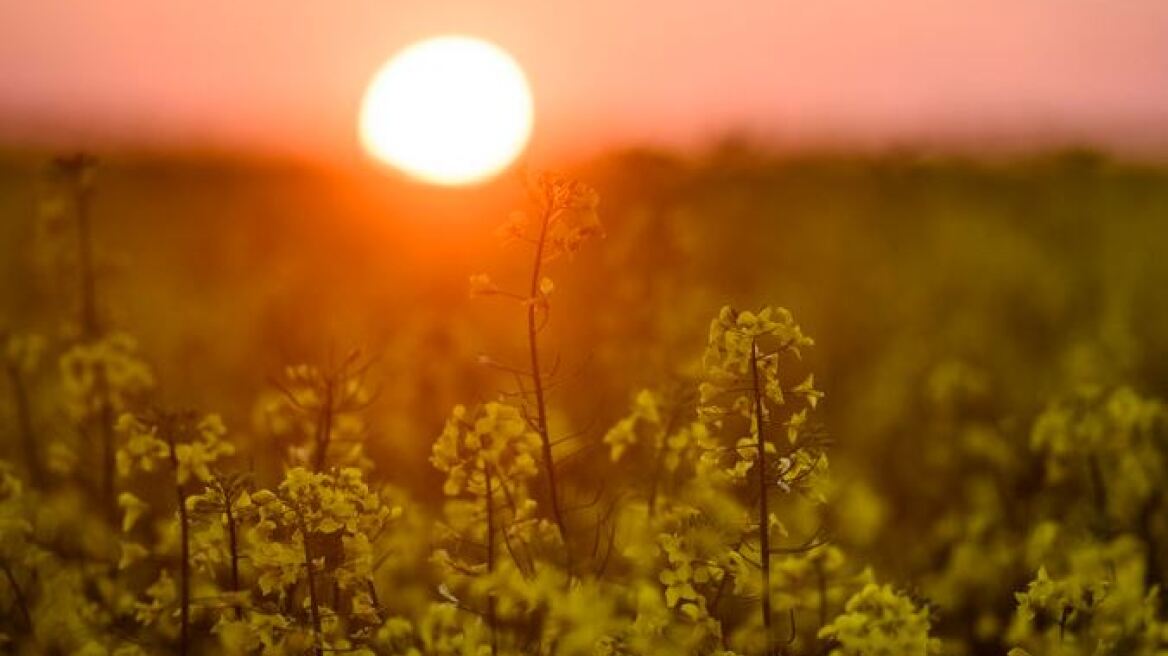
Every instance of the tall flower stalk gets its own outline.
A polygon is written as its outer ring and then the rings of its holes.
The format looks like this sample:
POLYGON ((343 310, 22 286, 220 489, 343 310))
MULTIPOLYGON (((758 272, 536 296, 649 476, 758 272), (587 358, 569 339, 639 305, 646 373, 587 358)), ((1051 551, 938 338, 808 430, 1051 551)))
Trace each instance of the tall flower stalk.
POLYGON ((29 380, 37 366, 45 346, 45 340, 38 335, 0 335, 0 364, 6 372, 11 389, 13 405, 16 413, 16 422, 29 479, 35 488, 41 486, 45 482, 37 436, 33 424, 29 380))
MULTIPOLYGON (((104 334, 99 320, 98 287, 91 206, 95 188, 94 182, 97 160, 90 155, 79 153, 68 157, 59 157, 53 161, 53 170, 64 187, 70 203, 75 224, 76 245, 78 324, 80 345, 92 346, 100 342, 104 334)), ((116 439, 113 428, 118 410, 111 398, 109 374, 104 363, 95 360, 92 372, 92 392, 93 412, 89 422, 82 429, 90 439, 95 431, 101 465, 99 469, 101 497, 111 518, 116 515, 116 439)))
POLYGON ((508 292, 494 284, 488 276, 481 274, 471 277, 471 295, 496 295, 520 301, 525 307, 528 366, 526 370, 506 369, 518 377, 521 396, 529 406, 524 410, 529 423, 540 439, 541 462, 551 517, 565 546, 565 557, 571 570, 571 545, 567 520, 548 421, 547 400, 547 377, 542 364, 539 336, 548 319, 550 295, 554 289, 554 283, 545 274, 546 265, 557 258, 574 254, 586 239, 603 234, 597 213, 598 197, 595 191, 583 184, 550 174, 543 174, 532 180, 529 190, 535 210, 534 215, 519 213, 501 231, 508 240, 523 242, 533 246, 532 264, 526 294, 508 292), (531 392, 526 389, 525 380, 530 380, 531 392))
POLYGON ((564 544, 568 545, 568 532, 560 504, 559 489, 556 478, 556 469, 548 427, 543 374, 541 369, 537 319, 539 304, 535 301, 541 294, 540 284, 549 225, 555 208, 553 200, 547 197, 539 212, 539 234, 535 246, 526 315, 530 366, 535 408, 535 428, 540 437, 543 463, 548 487, 552 515, 564 544))
MULTIPOLYGON (((127 414, 119 420, 118 430, 126 437, 117 457, 119 473, 127 477, 136 472, 147 473, 155 471, 158 460, 168 463, 175 495, 179 528, 179 589, 178 598, 180 625, 178 653, 186 656, 192 643, 191 628, 191 580, 192 576, 190 494, 188 487, 192 483, 206 484, 214 479, 210 469, 215 461, 234 452, 233 445, 222 440, 226 430, 217 415, 199 416, 191 412, 170 412, 156 411, 139 416, 127 414)), ((139 516, 145 504, 127 493, 121 496, 119 503, 139 516)), ((134 524, 128 517, 122 528, 129 530, 134 524)))
MULTIPOLYGON (((708 450, 707 461, 720 469, 729 482, 754 491, 746 496, 756 509, 753 525, 733 551, 739 564, 755 567, 759 574, 759 609, 766 654, 780 653, 782 648, 776 635, 773 606, 772 558, 793 551, 774 548, 771 532, 783 527, 770 503, 777 493, 814 492, 816 477, 826 465, 818 440, 806 430, 808 411, 814 409, 823 394, 814 389, 812 376, 793 386, 780 360, 800 356, 800 349, 813 344, 785 309, 765 308, 757 313, 724 308, 712 322, 703 362, 704 378, 700 388, 699 416, 717 433, 733 441, 729 447, 708 450), (748 556, 743 550, 748 545, 757 545, 757 560, 748 556), (779 427, 785 427, 785 439, 775 436, 779 427)), ((803 551, 816 546, 814 537, 796 550, 803 551)), ((791 640, 795 634, 793 610, 791 640)))

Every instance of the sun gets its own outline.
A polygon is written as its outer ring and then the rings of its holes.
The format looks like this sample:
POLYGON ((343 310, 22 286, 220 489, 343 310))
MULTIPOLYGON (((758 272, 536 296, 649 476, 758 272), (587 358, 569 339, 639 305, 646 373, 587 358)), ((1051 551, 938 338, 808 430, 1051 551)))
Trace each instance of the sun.
POLYGON ((499 173, 514 161, 527 145, 533 126, 533 99, 526 77, 516 61, 500 47, 480 39, 463 36, 441 36, 417 42, 391 57, 370 82, 362 102, 359 120, 359 137, 368 154, 418 179, 444 185, 462 185, 483 181, 499 173))

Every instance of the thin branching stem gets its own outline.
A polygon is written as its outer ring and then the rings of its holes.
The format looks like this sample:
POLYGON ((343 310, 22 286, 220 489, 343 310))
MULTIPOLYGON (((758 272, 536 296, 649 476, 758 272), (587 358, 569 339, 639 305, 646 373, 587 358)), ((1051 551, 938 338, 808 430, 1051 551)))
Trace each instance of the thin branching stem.
POLYGON ((648 515, 650 519, 654 517, 664 470, 664 466, 668 448, 668 441, 680 413, 680 405, 675 405, 661 435, 660 444, 655 455, 648 502, 648 515))
POLYGON ((817 580, 817 586, 819 597, 818 611, 819 627, 826 626, 828 620, 827 593, 827 577, 821 560, 815 560, 815 569, 817 580))
MULTIPOLYGON (((239 564, 239 554, 236 517, 235 519, 232 508, 233 502, 231 491, 227 486, 222 486, 224 497, 225 516, 230 556, 230 590, 234 593, 240 591, 239 564)), ((237 603, 235 607, 237 617, 242 619, 242 607, 237 603)))
POLYGON ((772 625, 770 559, 768 494, 767 485, 767 457, 763 426, 764 416, 764 409, 758 365, 760 354, 757 344, 752 343, 752 351, 750 363, 754 409, 754 420, 758 462, 756 463, 758 488, 758 536, 760 551, 760 567, 762 576, 761 609, 767 654, 773 653, 773 632, 772 625))
POLYGON ((1097 455, 1092 454, 1087 457, 1087 463, 1091 486, 1091 490, 1098 523, 1098 530, 1103 537, 1109 537, 1111 530, 1108 512, 1109 501, 1107 487, 1102 469, 1097 455))
POLYGON ((91 191, 85 186, 84 175, 85 162, 79 162, 70 179, 74 196, 78 243, 78 261, 80 269, 78 281, 79 287, 79 320, 82 336, 91 339, 100 334, 97 315, 97 287, 94 261, 92 227, 90 217, 91 191))
MULTIPOLYGON (((512 544, 508 533, 505 529, 502 533, 504 544, 515 565, 524 576, 529 578, 532 574, 534 570, 534 564, 529 562, 525 565, 523 561, 518 557, 518 553, 512 544)), ((513 517, 518 514, 518 508, 514 497, 507 485, 506 477, 499 473, 498 477, 499 481, 499 486, 503 493, 504 499, 511 512, 513 517)))
POLYGON ((28 630, 32 632, 34 628, 33 620, 23 590, 20 586, 11 568, 7 562, 0 561, 0 568, 13 592, 13 597, 16 604, 20 611, 22 619, 25 623, 28 630))
MULTIPOLYGON (((495 568, 496 550, 495 539, 496 523, 494 510, 493 487, 493 479, 490 466, 488 462, 484 468, 486 489, 485 503, 487 540, 486 559, 488 578, 492 578, 495 568)), ((488 590, 487 607, 487 619, 488 627, 491 633, 491 642, 490 647, 492 656, 498 653, 498 625, 497 620, 496 597, 493 591, 488 590)))
POLYGON ((558 486, 548 426, 544 392, 544 384, 540 367, 537 317, 539 304, 534 301, 538 296, 541 273, 549 225, 553 210, 551 199, 547 199, 541 215, 539 236, 536 247, 530 283, 530 300, 527 306, 527 328, 536 415, 536 429, 541 439, 543 460, 549 489, 549 498, 553 519, 564 543, 569 573, 571 570, 571 558, 567 530, 560 504, 558 486))
MULTIPOLYGON (((101 337, 102 330, 98 316, 98 295, 91 213, 92 190, 85 179, 87 170, 94 162, 87 155, 81 154, 62 162, 73 197, 77 236, 77 242, 79 314, 78 318, 81 337, 85 342, 93 343, 101 337)), ((113 428, 114 412, 110 398, 109 385, 104 365, 99 362, 95 365, 94 380, 94 391, 97 403, 97 426, 99 446, 101 453, 101 490, 109 518, 114 522, 117 516, 116 497, 116 446, 113 428)))
POLYGON ((188 653, 190 638, 190 551, 189 520, 185 487, 179 479, 179 465, 173 427, 169 427, 167 438, 170 460, 175 478, 176 498, 180 523, 180 635, 179 655, 184 656, 188 653))
POLYGON ((17 426, 21 437, 26 463, 26 467, 30 482, 36 487, 40 487, 43 481, 43 474, 40 461, 39 450, 36 437, 32 423, 30 403, 26 381, 17 365, 11 363, 7 368, 13 392, 13 402, 16 412, 17 426))
MULTIPOLYGON (((1145 558, 1145 585, 1151 589, 1165 579, 1162 573, 1163 562, 1163 556, 1159 549, 1159 542, 1156 535, 1155 522, 1156 517, 1163 516, 1160 509, 1162 493, 1156 492, 1144 502, 1138 517, 1138 532, 1148 546, 1145 558)), ((1162 585, 1159 594, 1162 603, 1168 603, 1168 591, 1162 585)))
POLYGON ((302 513, 298 509, 297 513, 302 537, 306 576, 306 582, 309 598, 309 609, 313 632, 314 653, 319 656, 322 652, 321 646, 322 630, 322 622, 316 587, 316 573, 310 545, 309 533, 302 513))
POLYGON ((97 427, 102 455, 102 491, 108 515, 112 521, 116 521, 117 514, 116 495, 116 443, 114 431, 114 408, 110 398, 109 384, 104 364, 98 361, 95 365, 95 394, 98 402, 97 427))
POLYGON ((330 376, 324 381, 323 398, 318 419, 315 438, 316 450, 314 454, 313 467, 314 471, 319 473, 324 471, 327 463, 327 454, 331 438, 334 409, 334 379, 330 376))

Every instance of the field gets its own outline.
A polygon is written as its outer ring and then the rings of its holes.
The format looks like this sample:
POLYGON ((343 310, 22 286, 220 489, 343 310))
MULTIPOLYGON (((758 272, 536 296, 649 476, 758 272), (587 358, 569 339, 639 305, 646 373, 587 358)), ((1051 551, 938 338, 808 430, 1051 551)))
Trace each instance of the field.
POLYGON ((383 174, 328 171, 275 163, 113 156, 99 160, 17 152, 0 158, 0 551, 0 650, 18 654, 516 654, 1161 655, 1168 652, 1168 407, 1168 168, 1077 151, 990 160, 918 155, 777 155, 739 143, 689 157, 646 151, 613 154, 554 175, 533 172, 458 191, 426 189, 383 174))

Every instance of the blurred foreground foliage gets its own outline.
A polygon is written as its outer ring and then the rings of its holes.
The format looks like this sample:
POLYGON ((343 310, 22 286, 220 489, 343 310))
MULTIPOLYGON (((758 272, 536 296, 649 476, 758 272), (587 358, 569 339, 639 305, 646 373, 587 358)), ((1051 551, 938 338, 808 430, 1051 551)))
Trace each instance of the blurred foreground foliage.
POLYGON ((0 171, 0 248, 7 284, 0 288, 0 457, 0 642, 19 654, 838 654, 1168 654, 1164 583, 1168 569, 1168 302, 1168 170, 1075 152, 995 164, 914 156, 777 158, 735 146, 689 161, 649 152, 612 156, 563 177, 544 175, 475 190, 439 192, 302 170, 195 163, 6 158, 0 171))

